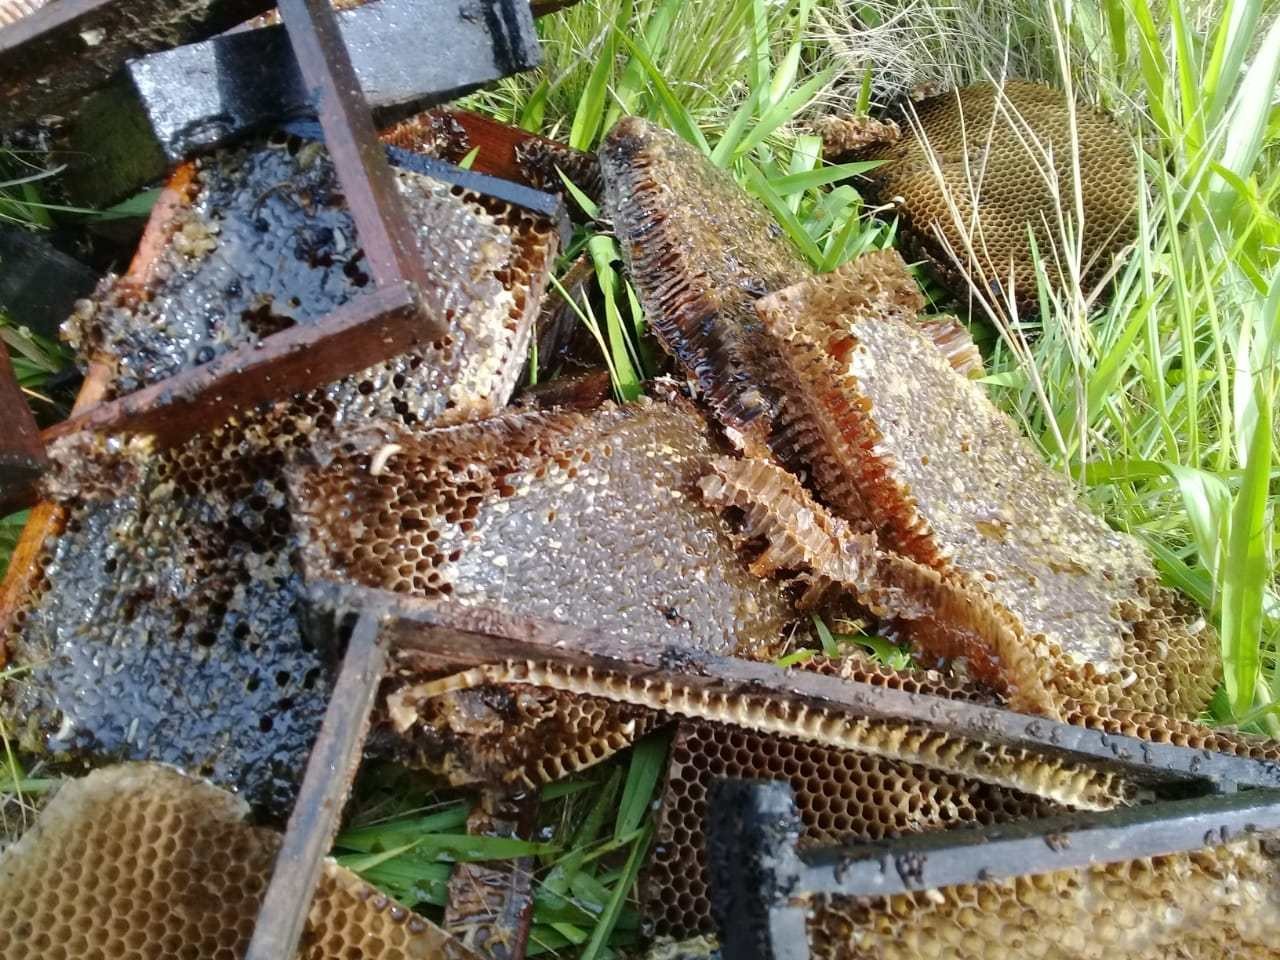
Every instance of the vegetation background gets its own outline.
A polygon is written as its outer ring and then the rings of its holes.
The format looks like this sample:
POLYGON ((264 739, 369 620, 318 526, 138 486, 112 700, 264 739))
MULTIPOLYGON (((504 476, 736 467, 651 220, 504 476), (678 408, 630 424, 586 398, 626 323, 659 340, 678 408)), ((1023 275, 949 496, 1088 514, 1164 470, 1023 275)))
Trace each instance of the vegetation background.
MULTIPOLYGON (((824 112, 865 113, 924 82, 952 86, 1010 76, 1048 82, 1112 113, 1125 127, 1146 177, 1139 201, 1140 236, 1132 255, 1117 265, 1110 300, 1076 284, 1042 291, 1038 318, 1019 317, 1010 303, 955 304, 921 278, 937 309, 961 311, 987 355, 988 389, 1102 515, 1149 545, 1166 580, 1192 597, 1219 628, 1226 677, 1211 718, 1280 733, 1276 519, 1276 358, 1280 345, 1280 3, 1257 0, 869 0, 586 0, 540 21, 546 65, 472 98, 471 107, 588 150, 626 112, 651 117, 694 143, 770 208, 798 248, 820 270, 895 241, 895 225, 865 209, 850 177, 859 166, 825 167, 807 121, 824 112)), ((595 960, 634 941, 639 927, 632 886, 651 836, 650 808, 667 746, 658 736, 590 775, 544 790, 544 829, 535 843, 466 837, 466 802, 438 796, 403 771, 380 770, 362 779, 361 816, 337 843, 343 860, 406 902, 438 906, 454 861, 528 855, 539 865, 532 955, 555 951, 595 960)), ((562 265, 588 252, 599 290, 580 310, 624 400, 638 395, 653 364, 640 307, 621 270, 616 243, 603 219, 577 235, 562 265)), ((12 154, 0 159, 0 217, 42 226, 95 215, 43 204, 43 182, 57 174, 45 157, 12 154)), ((38 411, 66 401, 50 389, 70 359, 65 351, 0 318, 0 332, 38 411)), ((0 786, 10 797, 4 816, 21 816, 53 781, 24 766, 7 748, 0 786)), ((1057 184, 1064 227, 1056 249, 1039 253, 1079 267, 1081 255, 1071 225, 1081 168, 1072 183, 1057 184)), ((0 518, 0 569, 24 518, 0 518)), ((825 644, 841 640, 819 625, 825 644)))

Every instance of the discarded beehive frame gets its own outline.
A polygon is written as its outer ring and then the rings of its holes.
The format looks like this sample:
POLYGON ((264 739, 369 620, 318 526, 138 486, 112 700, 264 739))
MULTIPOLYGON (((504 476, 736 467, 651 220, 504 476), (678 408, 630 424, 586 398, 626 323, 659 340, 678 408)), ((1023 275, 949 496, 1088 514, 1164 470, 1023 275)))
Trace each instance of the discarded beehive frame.
MULTIPOLYGON (((913 835, 889 841, 804 851, 796 848, 801 825, 789 785, 774 781, 724 780, 712 787, 717 816, 709 822, 709 856, 712 867, 712 904, 720 922, 725 960, 807 960, 812 955, 866 957, 855 941, 836 941, 814 944, 823 937, 822 913, 832 901, 857 915, 875 916, 876 903, 897 905, 887 927, 919 910, 962 911, 969 900, 962 892, 950 900, 941 890, 969 891, 978 896, 1004 881, 1033 886, 1038 878, 1104 871, 1108 866, 1142 861, 1169 864, 1172 857, 1208 854, 1233 842, 1258 843, 1261 857, 1275 860, 1269 848, 1280 831, 1280 791, 1273 788, 1217 793, 1095 815, 1068 814, 1020 823, 913 835)), ((966 958, 990 945, 988 929, 966 944, 966 958)), ((925 943, 939 955, 954 955, 924 932, 925 943)), ((897 943, 909 952, 916 939, 897 943)), ((1087 939, 1100 931, 1085 929, 1079 932, 1087 939)), ((1249 901, 1264 899, 1266 893, 1253 893, 1249 901)), ((980 918, 966 924, 972 930, 980 918)))
MULTIPOLYGON (((1084 830, 1078 855, 1088 857, 1103 837, 1113 859, 1149 855, 1154 849, 1189 850, 1221 839, 1205 837, 1206 816, 1232 833, 1252 824, 1261 829, 1280 828, 1280 767, 1275 762, 1106 734, 987 706, 724 657, 685 654, 678 650, 640 651, 601 635, 544 622, 511 618, 498 611, 407 599, 388 592, 319 582, 310 587, 307 627, 315 645, 335 653, 345 645, 339 679, 317 738, 246 959, 288 956, 300 931, 321 862, 336 829, 380 688, 389 670, 443 672, 510 663, 510 676, 620 700, 631 698, 676 715, 704 716, 710 707, 756 699, 795 707, 799 716, 885 720, 952 739, 1027 751, 1057 765, 1074 763, 1130 781, 1163 801, 1129 812, 1091 814, 1092 819, 1045 827, 1051 838, 1063 829, 1084 830), (1186 797, 1193 797, 1195 816, 1184 816, 1186 797), (1148 824, 1129 838, 1126 825, 1148 824)), ((951 841, 943 839, 896 841, 874 847, 879 857, 901 849, 909 857, 919 842, 944 850, 951 841)), ((1020 848, 1000 860, 1006 870, 1038 867, 1045 857, 1024 857, 1020 848)), ((1045 832, 1034 824, 1008 837, 1034 836, 1043 847, 1045 832)), ((821 868, 843 879, 844 859, 821 868)), ((945 862, 973 869, 962 851, 945 862)), ((764 884, 755 895, 774 897, 777 889, 764 884)), ((880 864, 856 874, 872 878, 880 864)), ((784 930, 797 935, 793 916, 784 930)), ((767 925, 776 911, 760 918, 767 925)), ((747 883, 764 876, 758 870, 747 883)))
MULTIPOLYGON (((284 0, 278 5, 304 82, 312 92, 320 129, 352 216, 373 280, 372 289, 316 323, 286 329, 115 400, 78 404, 71 418, 46 430, 40 437, 42 444, 77 432, 150 433, 161 443, 207 429, 237 412, 358 371, 442 335, 444 312, 413 233, 331 7, 315 0, 284 0)), ((39 10, 0 31, 0 46, 7 68, 35 49, 76 64, 85 59, 83 32, 126 35, 123 24, 139 13, 118 11, 118 0, 69 0, 39 10)), ((32 481, 46 464, 22 404, 0 433, 0 459, 12 458, 16 465, 0 488, 0 506, 5 512, 34 504, 32 481)), ((483 175, 482 166, 477 173, 458 172, 472 189, 490 190, 509 202, 560 212, 558 201, 529 190, 513 196, 513 187, 483 175)), ((225 26, 218 16, 242 20, 269 6, 252 1, 217 4, 208 21, 173 28, 185 39, 201 38, 225 26)), ((513 155, 522 142, 539 139, 492 123, 483 126, 491 143, 509 142, 513 155)), ((94 50, 111 72, 139 49, 127 45, 94 50)), ((83 92, 104 80, 99 72, 89 71, 75 81, 83 92)), ((5 393, 17 391, 10 370, 0 367, 5 393)), ((0 82, 21 85, 22 78, 5 71, 0 82)), ((494 168, 509 170, 504 158, 494 168)))

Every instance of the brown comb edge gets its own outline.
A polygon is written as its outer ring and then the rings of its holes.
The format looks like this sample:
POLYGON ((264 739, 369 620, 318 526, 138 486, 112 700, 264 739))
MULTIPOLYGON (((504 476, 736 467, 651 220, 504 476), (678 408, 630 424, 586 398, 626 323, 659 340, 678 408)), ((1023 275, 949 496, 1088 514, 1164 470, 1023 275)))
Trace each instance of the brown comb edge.
MULTIPOLYGON (((470 478, 495 490, 500 477, 548 461, 572 432, 590 421, 584 413, 574 410, 532 411, 499 414, 490 418, 434 427, 413 433, 403 430, 389 431, 374 425, 316 442, 309 463, 294 468, 289 479, 290 499, 299 540, 297 552, 307 579, 331 578, 351 579, 351 557, 358 542, 338 519, 341 508, 356 505, 351 499, 335 491, 332 497, 326 496, 335 474, 367 478, 376 452, 391 442, 400 448, 388 463, 396 472, 407 471, 416 457, 447 458, 431 451, 448 445, 449 457, 486 466, 485 474, 470 478)), ((357 505, 365 509, 382 503, 373 498, 357 505)), ((386 584, 363 582, 365 586, 384 588, 386 584)), ((381 486, 363 485, 376 494, 381 486)))
POLYGON ((669 680, 611 674, 593 668, 529 660, 505 660, 404 689, 403 708, 445 692, 488 684, 524 684, 646 707, 667 715, 714 721, 773 735, 795 737, 834 747, 912 763, 1041 797, 1076 809, 1102 811, 1134 802, 1135 786, 1115 774, 1060 759, 1051 759, 1020 748, 982 743, 935 730, 928 730, 744 693, 689 689, 669 680))
MULTIPOLYGON (((0 669, 8 662, 8 644, 20 626, 25 610, 38 601, 43 589, 40 559, 45 547, 62 533, 70 516, 67 505, 48 499, 39 502, 31 510, 20 534, 0 587, 0 669)), ((179 211, 190 204, 195 182, 195 165, 185 162, 175 169, 154 204, 138 246, 126 272, 117 283, 139 291, 146 285, 173 231, 177 228, 179 211)), ((104 358, 96 357, 91 360, 72 409, 72 415, 80 414, 106 399, 114 376, 114 365, 104 358)))
POLYGON ((734 507, 744 512, 747 538, 763 538, 768 546, 750 567, 758 576, 775 576, 780 570, 807 571, 848 591, 858 602, 880 616, 892 618, 916 646, 937 648, 929 640, 943 634, 961 639, 966 630, 975 641, 962 643, 968 655, 983 649, 994 652, 995 662, 985 671, 1017 678, 1008 684, 1007 697, 1014 709, 1059 718, 1056 700, 1046 688, 1016 619, 1004 608, 960 578, 878 549, 871 535, 853 536, 842 522, 826 513, 792 475, 768 462, 721 459, 711 464, 716 473, 702 480, 703 499, 719 508, 734 507))
POLYGON ((902 138, 901 127, 892 120, 884 121, 865 116, 844 116, 828 115, 816 119, 812 125, 813 132, 821 138, 824 160, 838 162, 861 156, 868 148, 889 146, 902 138))
MULTIPOLYGON (((756 310, 767 333, 773 338, 794 382, 808 387, 786 398, 804 406, 827 447, 829 460, 842 466, 850 487, 857 489, 876 515, 887 519, 878 526, 889 530, 895 550, 911 559, 930 566, 943 567, 947 562, 926 520, 918 513, 913 495, 868 455, 884 439, 865 404, 850 399, 844 387, 841 371, 826 347, 798 325, 792 315, 817 307, 806 303, 803 295, 794 287, 768 295, 756 302, 756 310)), ((830 502, 837 502, 839 491, 818 490, 830 502)), ((857 269, 848 264, 839 270, 850 274, 857 269)), ((850 350, 857 342, 850 334, 847 345, 850 350)))
POLYGON ((761 443, 767 431, 764 406, 751 408, 732 393, 733 374, 745 374, 744 363, 718 334, 721 325, 706 322, 722 309, 709 277, 688 267, 680 244, 655 198, 663 195, 662 187, 650 174, 651 160, 642 153, 633 153, 625 173, 619 177, 626 200, 625 210, 613 211, 620 236, 624 231, 624 219, 641 225, 634 232, 643 236, 643 243, 621 243, 629 275, 633 277, 647 275, 664 277, 652 290, 639 290, 651 331, 687 376, 696 381, 706 401, 723 424, 761 443), (731 374, 713 378, 707 370, 731 374))
MULTIPOLYGON (((998 637, 1003 674, 979 677, 1009 691, 1012 704, 1057 717, 1056 701, 1047 688, 1045 667, 1030 649, 1021 626, 1011 614, 992 600, 981 587, 947 574, 947 562, 926 521, 917 512, 912 494, 869 455, 883 439, 866 406, 848 397, 835 358, 798 328, 788 315, 786 291, 779 291, 757 302, 757 310, 769 334, 780 344, 780 354, 799 380, 810 384, 810 390, 801 395, 829 446, 833 460, 846 464, 854 485, 885 521, 885 526, 897 552, 884 555, 888 561, 880 572, 894 585, 936 597, 940 621, 945 623, 943 610, 998 637)), ((850 334, 847 346, 856 344, 850 334)))

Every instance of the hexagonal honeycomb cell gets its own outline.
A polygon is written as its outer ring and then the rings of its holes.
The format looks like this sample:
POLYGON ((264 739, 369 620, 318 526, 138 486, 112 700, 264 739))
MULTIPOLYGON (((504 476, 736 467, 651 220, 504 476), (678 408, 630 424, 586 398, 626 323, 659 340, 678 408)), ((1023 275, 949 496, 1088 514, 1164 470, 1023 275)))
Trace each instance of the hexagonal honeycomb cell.
POLYGON ((1157 857, 885 897, 856 898, 815 895, 809 903, 808 927, 811 956, 818 960, 987 960, 991 958, 1051 958, 1055 960, 1100 960, 1113 957, 1128 960, 1216 960, 1280 957, 1280 876, 1275 865, 1275 841, 1261 838, 1208 846, 1194 853, 1157 857))
MULTIPOLYGON (((63 785, 42 812, 36 825, 0 856, 0 957, 4 960, 156 960, 179 957, 203 960, 235 960, 245 953, 272 870, 281 835, 244 823, 247 805, 230 794, 162 765, 135 763, 105 768, 63 785)), ((408 960, 425 957, 471 960, 474 956, 440 929, 373 890, 352 873, 330 860, 324 866, 297 957, 309 960, 408 960)))
POLYGON ((1112 530, 1083 506, 1067 479, 1048 466, 1010 418, 998 410, 979 385, 957 374, 939 350, 901 315, 918 301, 902 260, 895 252, 867 254, 829 274, 769 295, 756 306, 796 378, 811 386, 795 399, 806 406, 834 460, 844 466, 845 480, 828 495, 822 474, 814 476, 826 500, 840 510, 863 509, 886 548, 966 584, 978 602, 1011 615, 1018 642, 999 646, 934 631, 924 652, 939 659, 964 658, 974 677, 1023 695, 1023 702, 1055 713, 1067 697, 1185 718, 1195 717, 1208 702, 1221 670, 1215 633, 1185 602, 1161 584, 1150 558, 1136 540, 1112 530), (841 500, 850 486, 860 492, 860 504, 841 500))
MULTIPOLYGON (((32 669, 24 683, 11 685, 6 709, 27 749, 100 758, 164 760, 241 789, 256 803, 285 811, 322 713, 328 684, 326 664, 302 637, 297 614, 300 580, 291 560, 291 521, 283 470, 320 436, 344 433, 377 418, 406 426, 489 414, 506 403, 520 369, 558 240, 553 223, 518 209, 402 174, 410 211, 434 250, 430 268, 441 276, 440 300, 453 309, 447 337, 290 400, 262 406, 169 449, 143 452, 112 439, 93 451, 68 448, 55 464, 65 522, 60 535, 44 543, 36 576, 3 627, 12 662, 32 669)), ((150 382, 292 323, 307 323, 356 295, 368 281, 349 215, 339 202, 328 158, 313 146, 286 138, 213 155, 179 172, 149 231, 159 248, 85 307, 78 324, 87 359, 109 354, 117 391, 150 382)))
POLYGON ((714 778, 780 779, 791 783, 804 825, 802 845, 828 846, 962 826, 982 825, 1049 815, 1063 810, 1058 804, 1021 791, 985 784, 924 766, 821 745, 793 737, 767 735, 732 725, 692 721, 682 723, 673 742, 654 849, 642 880, 646 909, 660 933, 682 938, 713 931, 705 850, 709 787, 714 778))
POLYGON ((397 755, 410 766, 434 771, 452 785, 504 786, 532 790, 594 766, 626 748, 666 719, 652 710, 591 697, 581 697, 549 689, 498 685, 451 692, 419 701, 414 697, 412 682, 389 693, 390 713, 400 735, 397 755))
POLYGON ((1077 160, 1083 221, 1081 279, 1087 292, 1101 282, 1115 259, 1135 237, 1139 178, 1131 139, 1114 120, 1095 108, 1071 105, 1065 92, 1039 84, 1009 79, 1001 85, 979 84, 936 95, 907 107, 900 119, 901 136, 837 122, 823 130, 831 158, 881 160, 881 165, 867 173, 864 194, 870 203, 895 205, 904 231, 936 267, 938 275, 962 301, 971 296, 969 276, 988 299, 1003 300, 1002 290, 1009 288, 1023 313, 1037 308, 1037 278, 1029 235, 1033 235, 1051 284, 1062 284, 1055 250, 1065 250, 1059 215, 1069 223, 1074 217, 1077 160))
POLYGON ((507 613, 574 625, 654 648, 665 646, 767 657, 794 616, 780 584, 755 578, 742 566, 723 520, 701 503, 696 483, 717 450, 709 430, 692 405, 673 396, 584 412, 514 412, 488 420, 408 434, 376 430, 348 436, 317 453, 318 465, 299 470, 292 484, 306 573, 309 578, 343 579, 421 597, 446 596, 463 606, 499 606, 507 613))
POLYGON ((811 274, 767 210, 743 192, 728 173, 717 168, 677 136, 637 117, 621 119, 606 137, 599 153, 608 206, 629 272, 655 336, 697 386, 723 424, 764 440, 778 411, 769 373, 775 366, 751 306, 758 297, 811 274))

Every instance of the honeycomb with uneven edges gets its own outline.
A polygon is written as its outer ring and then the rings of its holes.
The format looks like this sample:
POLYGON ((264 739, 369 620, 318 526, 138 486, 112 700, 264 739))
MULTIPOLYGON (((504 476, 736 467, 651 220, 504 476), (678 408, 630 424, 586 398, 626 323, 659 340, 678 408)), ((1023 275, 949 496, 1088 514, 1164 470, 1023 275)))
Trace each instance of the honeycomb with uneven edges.
MULTIPOLYGON (((81 779, 65 782, 42 812, 36 825, 0 856, 0 957, 4 960, 236 960, 245 954, 281 841, 278 833, 244 823, 247 805, 230 794, 159 764, 132 763, 101 769, 81 779)), ((297 956, 306 960, 469 960, 474 956, 437 927, 373 890, 348 870, 326 860, 297 956)))
MULTIPOLYGON (((301 635, 297 612, 301 583, 290 556, 291 520, 283 469, 319 439, 379 418, 410 426, 489 413, 506 403, 520 369, 557 244, 554 224, 523 211, 403 173, 399 180, 441 283, 439 298, 453 309, 447 337, 292 399, 262 406, 166 450, 150 452, 111 441, 92 449, 54 450, 55 486, 66 523, 43 547, 36 574, 3 629, 12 662, 32 668, 6 707, 28 749, 101 758, 146 758, 174 763, 246 792, 254 803, 286 811, 327 697, 328 670, 301 635)), ((149 383, 293 323, 308 323, 360 293, 369 280, 326 155, 314 146, 286 139, 214 154, 174 181, 177 214, 165 218, 163 201, 150 229, 162 243, 152 259, 102 290, 76 320, 84 359, 110 359, 116 393, 149 383)))
POLYGON ((790 781, 804 828, 800 843, 811 846, 836 845, 966 825, 981 825, 1049 815, 1062 809, 1059 805, 1021 791, 989 785, 920 765, 825 746, 793 737, 767 735, 727 724, 693 721, 682 723, 672 746, 654 848, 642 882, 644 900, 658 932, 681 938, 713 931, 705 852, 707 818, 716 814, 707 806, 711 780, 725 777, 790 781))
POLYGON ((1280 873, 1275 868, 1275 840, 1245 839, 1193 852, 884 897, 812 896, 807 904, 810 954, 815 960, 977 960, 1002 957, 1053 960, 1168 960, 1215 960, 1280 957, 1280 873))
POLYGON ((897 125, 903 135, 851 136, 849 125, 833 124, 827 132, 827 151, 833 158, 883 161, 866 175, 864 193, 870 203, 895 205, 904 232, 936 266, 938 274, 962 300, 970 295, 970 280, 989 298, 1002 302, 1010 292, 1023 312, 1036 307, 1037 279, 1029 234, 1033 235, 1051 285, 1063 283, 1055 251, 1065 252, 1064 231, 1081 245, 1080 278, 1087 292, 1099 284, 1136 233, 1136 207, 1139 194, 1138 168, 1130 136, 1110 117, 1086 105, 1072 108, 1064 92, 1039 84, 1009 79, 1000 88, 988 82, 943 93, 910 105, 897 125), (1074 220, 1077 162, 1083 229, 1074 220))
POLYGON ((964 659, 975 676, 1021 694, 1021 703, 1055 713, 1067 697, 1186 718, 1197 716, 1212 694, 1220 669, 1215 632, 1174 593, 1162 586, 1149 556, 1136 540, 1114 530, 1085 508, 1066 478, 1050 468, 1009 417, 993 406, 981 386, 959 375, 928 339, 899 316, 917 303, 911 280, 896 252, 865 255, 830 274, 771 294, 756 304, 764 323, 797 377, 811 385, 801 398, 862 501, 851 506, 829 497, 838 507, 864 509, 884 546, 920 564, 957 578, 1014 618, 1019 642, 996 648, 934 633, 928 655, 964 659))
POLYGON ((728 173, 713 167, 697 150, 673 134, 637 117, 626 117, 615 124, 602 145, 599 156, 608 206, 627 267, 655 336, 704 396, 724 425, 763 440, 778 411, 769 373, 774 364, 751 304, 759 297, 811 274, 764 206, 747 197, 728 173))
POLYGON ((349 435, 318 454, 318 465, 300 470, 293 484, 303 560, 308 577, 341 579, 421 597, 446 596, 460 605, 501 607, 505 612, 588 628, 650 648, 669 646, 722 653, 768 654, 793 616, 780 584, 756 579, 740 563, 723 521, 701 503, 696 483, 716 450, 712 436, 693 406, 675 398, 604 407, 594 412, 514 412, 483 421, 408 434, 377 431, 349 435))
MULTIPOLYGON (((711 688, 656 675, 606 671, 595 667, 534 660, 505 660, 468 669, 452 675, 402 686, 389 696, 387 707, 394 726, 402 730, 412 727, 427 702, 456 691, 473 692, 491 685, 540 688, 654 710, 666 716, 729 724, 766 735, 791 737, 815 744, 923 766, 990 785, 1022 791, 1071 808, 1100 811, 1135 802, 1144 796, 1138 785, 1113 770, 1015 746, 993 743, 916 724, 878 717, 737 688, 711 688)), ((412 656, 401 657, 412 673, 412 656)))
MULTIPOLYGON (((391 712, 401 734, 395 752, 413 767, 431 770, 453 785, 477 785, 488 788, 535 789, 591 767, 627 747, 666 719, 653 710, 591 697, 578 697, 548 689, 494 685, 448 693, 408 707, 407 715, 394 706, 391 712)), ((390 702, 398 705, 402 699, 392 692, 390 702)))

